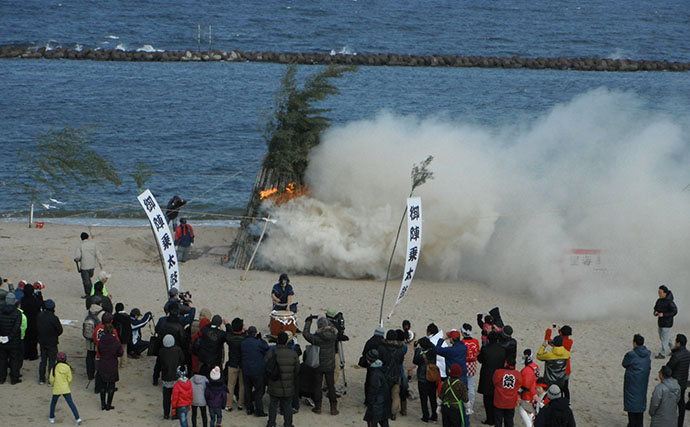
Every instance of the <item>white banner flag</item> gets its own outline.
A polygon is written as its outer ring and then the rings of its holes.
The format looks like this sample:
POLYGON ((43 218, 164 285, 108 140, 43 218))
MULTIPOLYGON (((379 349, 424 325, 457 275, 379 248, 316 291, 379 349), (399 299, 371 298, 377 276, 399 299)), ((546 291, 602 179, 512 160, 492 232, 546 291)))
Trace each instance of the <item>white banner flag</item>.
POLYGON ((166 280, 166 284, 168 291, 172 288, 179 288, 179 268, 174 242, 174 234, 171 234, 166 218, 161 208, 149 190, 148 189, 138 196, 138 200, 146 212, 156 239, 166 280))
POLYGON ((407 234, 407 247, 405 267, 400 291, 393 308, 388 316, 389 320, 392 315, 396 307, 404 297, 409 288, 415 273, 420 253, 422 237, 422 209, 421 198, 417 197, 407 198, 407 217, 408 221, 407 234))

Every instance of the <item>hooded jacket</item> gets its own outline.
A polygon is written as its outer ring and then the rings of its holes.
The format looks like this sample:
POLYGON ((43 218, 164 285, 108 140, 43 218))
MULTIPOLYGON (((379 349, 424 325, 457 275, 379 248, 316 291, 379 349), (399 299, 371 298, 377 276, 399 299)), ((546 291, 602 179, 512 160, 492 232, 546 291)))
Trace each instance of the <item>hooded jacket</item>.
POLYGON ((648 384, 651 365, 650 352, 643 344, 634 348, 625 354, 622 365, 625 369, 624 384, 624 409, 626 412, 639 413, 645 413, 648 384))
POLYGON ((310 343, 320 347, 319 362, 319 367, 316 369, 320 372, 329 372, 335 370, 335 347, 337 339, 337 331, 333 326, 329 325, 325 327, 317 329, 313 335, 310 331, 312 319, 308 318, 305 323, 303 334, 304 338, 310 343))
POLYGON ((14 304, 6 304, 0 308, 0 337, 8 337, 8 342, 4 344, 0 344, 1 345, 6 348, 12 348, 21 345, 21 336, 22 314, 14 304))
POLYGON ((205 390, 208 383, 208 379, 204 376, 200 374, 195 374, 191 379, 192 386, 193 390, 193 406, 202 407, 207 405, 205 394, 205 390))
POLYGON ((70 386, 72 379, 72 371, 70 366, 65 363, 57 362, 53 369, 49 369, 49 382, 53 387, 53 395, 62 395, 71 393, 70 386))
POLYGON ((658 317, 658 328, 671 328, 673 325, 673 319, 677 312, 677 308, 674 302, 674 298, 673 293, 669 290, 666 297, 657 299, 654 308, 655 312, 663 313, 663 317, 658 317))
POLYGON ((279 397, 289 397, 294 395, 295 385, 295 381, 299 374, 300 365, 297 353, 284 345, 279 344, 273 349, 268 351, 264 359, 264 366, 269 359, 275 352, 280 373, 280 378, 276 381, 268 380, 268 392, 270 396, 279 397))
POLYGON ((392 386, 401 380, 401 367, 405 355, 402 343, 399 341, 384 339, 378 349, 380 359, 383 363, 383 370, 390 385, 392 386))
POLYGON ((378 421, 387 420, 391 414, 391 396, 390 389, 383 371, 383 364, 381 360, 376 360, 367 368, 367 374, 369 381, 365 384, 366 388, 365 398, 367 408, 363 419, 374 424, 378 421))
POLYGON ((566 372, 568 359, 570 358, 570 352, 561 346, 552 347, 551 351, 547 352, 545 350, 545 346, 542 345, 537 354, 537 359, 545 362, 545 369, 544 375, 549 382, 561 385, 563 385, 567 376, 566 372))
POLYGON ((202 328, 200 337, 198 338, 199 342, 195 343, 195 347, 199 346, 197 354, 199 361, 207 365, 214 366, 222 366, 222 362, 224 354, 225 332, 218 327, 210 324, 202 328))
POLYGON ((211 380, 207 385, 205 391, 205 397, 209 408, 221 408, 226 406, 227 401, 228 389, 226 385, 219 380, 211 380))
POLYGON ((175 384, 173 388, 171 400, 171 408, 186 407, 192 405, 194 396, 193 392, 193 388, 192 384, 190 380, 185 378, 184 380, 179 379, 175 384))
POLYGON ((522 379, 522 386, 521 399, 531 403, 536 393, 536 386, 537 380, 540 375, 540 371, 538 365, 533 362, 529 362, 520 372, 522 379))
POLYGON ((665 427, 677 425, 678 411, 678 403, 681 391, 676 378, 665 378, 662 382, 657 385, 654 390, 650 401, 649 414, 651 417, 650 427, 665 427))
POLYGON ((116 382, 119 380, 118 363, 118 357, 122 356, 123 352, 122 346, 115 334, 104 334, 100 340, 98 346, 98 351, 100 354, 100 360, 98 364, 98 373, 104 382, 116 382))

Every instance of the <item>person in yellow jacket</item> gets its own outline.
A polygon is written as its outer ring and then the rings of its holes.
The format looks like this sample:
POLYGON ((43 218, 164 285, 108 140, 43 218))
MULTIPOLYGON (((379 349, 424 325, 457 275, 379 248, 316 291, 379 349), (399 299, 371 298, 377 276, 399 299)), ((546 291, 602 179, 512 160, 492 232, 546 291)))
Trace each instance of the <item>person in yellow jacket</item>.
POLYGON ((60 396, 63 396, 72 411, 75 418, 76 425, 80 425, 82 422, 77 409, 72 400, 70 385, 72 381, 72 370, 70 366, 66 361, 66 355, 62 352, 58 352, 56 359, 57 362, 50 372, 49 381, 53 388, 53 394, 50 405, 50 411, 49 420, 51 424, 55 424, 55 406, 60 396))
POLYGON ((568 375, 567 372, 567 365, 570 357, 570 353, 563 345, 563 337, 559 335, 551 341, 545 341, 537 353, 537 359, 545 362, 544 376, 550 384, 556 384, 562 389, 567 386, 568 375), (545 351, 548 344, 552 347, 550 351, 545 351))

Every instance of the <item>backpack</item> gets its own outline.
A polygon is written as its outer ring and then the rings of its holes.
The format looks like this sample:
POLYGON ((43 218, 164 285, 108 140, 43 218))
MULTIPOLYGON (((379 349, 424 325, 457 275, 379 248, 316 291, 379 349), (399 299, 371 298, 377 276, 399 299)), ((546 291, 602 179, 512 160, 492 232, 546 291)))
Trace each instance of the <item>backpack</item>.
MULTIPOLYGON (((441 379, 440 371, 438 367, 435 363, 426 363, 426 380, 430 382, 435 383, 441 379)), ((423 356, 425 361, 426 362, 427 362, 427 358, 425 353, 423 356)))
POLYGON ((82 327, 82 334, 84 338, 88 340, 93 341, 93 334, 96 328, 100 323, 97 315, 89 312, 84 320, 82 327))
POLYGON ((277 356, 275 350, 272 350, 271 354, 264 365, 264 376, 266 380, 271 381, 276 381, 280 380, 281 373, 279 365, 277 361, 277 356))

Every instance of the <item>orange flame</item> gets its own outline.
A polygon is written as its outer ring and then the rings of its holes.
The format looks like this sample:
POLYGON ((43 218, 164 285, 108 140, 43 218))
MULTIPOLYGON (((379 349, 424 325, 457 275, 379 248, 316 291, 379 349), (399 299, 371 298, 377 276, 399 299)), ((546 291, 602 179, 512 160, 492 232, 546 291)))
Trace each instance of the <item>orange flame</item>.
POLYGON ((308 186, 297 186, 295 182, 291 182, 281 194, 276 186, 272 189, 260 191, 260 199, 263 200, 269 198, 277 205, 281 205, 301 196, 308 195, 310 192, 308 186))

